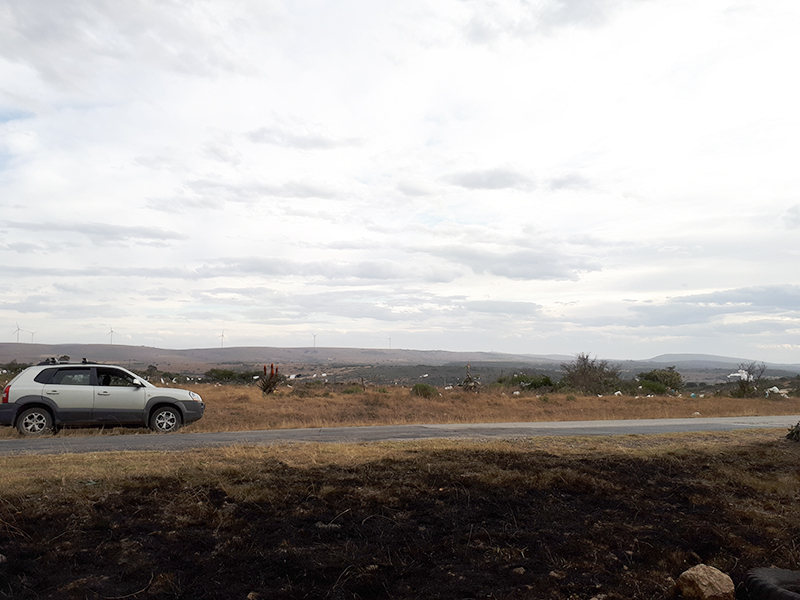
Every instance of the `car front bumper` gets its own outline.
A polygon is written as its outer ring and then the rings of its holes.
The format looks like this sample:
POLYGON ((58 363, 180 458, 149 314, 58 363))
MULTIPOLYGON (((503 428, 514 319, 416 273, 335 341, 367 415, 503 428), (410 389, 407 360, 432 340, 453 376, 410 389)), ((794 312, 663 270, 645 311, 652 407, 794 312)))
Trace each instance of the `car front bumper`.
POLYGON ((183 423, 186 424, 194 422, 202 418, 205 409, 205 405, 203 402, 191 401, 184 401, 179 403, 183 414, 183 423))

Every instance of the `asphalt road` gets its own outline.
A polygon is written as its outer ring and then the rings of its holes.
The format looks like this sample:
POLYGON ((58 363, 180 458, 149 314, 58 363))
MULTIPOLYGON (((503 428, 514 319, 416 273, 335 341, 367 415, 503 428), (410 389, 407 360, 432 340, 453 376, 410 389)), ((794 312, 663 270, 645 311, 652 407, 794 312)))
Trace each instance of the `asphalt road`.
POLYGON ((355 427, 338 427, 315 429, 292 429, 207 433, 104 435, 73 437, 52 436, 36 439, 0 439, 0 455, 83 453, 111 451, 177 451, 190 449, 236 445, 262 445, 297 442, 320 442, 324 443, 394 441, 440 438, 502 439, 544 436, 603 436, 711 431, 728 431, 740 429, 773 428, 788 429, 800 420, 800 415, 785 416, 633 420, 515 423, 407 425, 355 427))

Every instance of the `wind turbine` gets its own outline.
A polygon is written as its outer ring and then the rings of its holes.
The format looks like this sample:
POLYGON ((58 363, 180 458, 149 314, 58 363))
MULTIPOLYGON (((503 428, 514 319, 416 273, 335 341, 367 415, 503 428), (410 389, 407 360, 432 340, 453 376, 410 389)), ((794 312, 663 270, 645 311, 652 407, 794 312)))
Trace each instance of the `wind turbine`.
POLYGON ((219 347, 223 348, 224 346, 224 342, 225 338, 224 329, 223 329, 221 334, 222 335, 218 336, 221 340, 221 346, 219 347))
POLYGON ((27 332, 31 334, 31 344, 33 344, 34 336, 36 332, 34 331, 29 331, 27 332))
POLYGON ((113 334, 115 333, 112 326, 110 329, 107 335, 110 336, 110 345, 113 345, 113 334))
POLYGON ((313 348, 317 347, 316 346, 316 340, 317 334, 313 333, 310 334, 313 336, 313 348))
POLYGON ((19 335, 22 330, 20 328, 18 322, 16 324, 16 329, 14 333, 16 334, 16 342, 19 343, 19 335))

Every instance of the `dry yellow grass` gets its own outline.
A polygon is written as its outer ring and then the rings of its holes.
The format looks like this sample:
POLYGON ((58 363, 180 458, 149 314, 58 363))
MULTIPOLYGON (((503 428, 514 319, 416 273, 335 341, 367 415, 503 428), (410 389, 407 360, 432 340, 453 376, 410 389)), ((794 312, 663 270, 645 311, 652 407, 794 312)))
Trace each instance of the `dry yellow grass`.
MULTIPOLYGON (((593 456, 631 460, 674 459, 677 465, 689 455, 701 453, 705 456, 735 458, 718 464, 717 475, 722 478, 741 481, 763 492, 796 497, 799 472, 787 472, 776 478, 775 473, 742 470, 747 455, 759 447, 781 456, 781 460, 796 460, 800 445, 781 441, 782 430, 759 429, 724 432, 703 432, 647 435, 564 437, 540 437, 510 440, 482 441, 438 439, 414 441, 361 443, 289 443, 260 446, 239 445, 182 451, 178 453, 161 451, 82 453, 72 454, 0 456, 0 487, 7 496, 69 491, 76 499, 84 493, 92 495, 105 489, 130 484, 131 480, 146 480, 154 477, 177 478, 187 485, 200 485, 211 480, 232 495, 238 484, 250 482, 267 465, 281 464, 294 469, 308 469, 334 466, 350 470, 380 461, 414 459, 421 454, 440 454, 455 451, 520 455, 539 452, 562 458, 593 456)), ((484 478, 491 474, 474 473, 484 478)))
POLYGON ((301 395, 284 388, 274 395, 264 396, 255 387, 197 386, 195 390, 201 394, 206 404, 206 413, 202 420, 188 427, 187 431, 214 431, 398 424, 559 421, 619 419, 678 418, 694 416, 696 412, 705 417, 800 414, 800 398, 769 398, 743 399, 724 397, 690 398, 686 397, 574 396, 563 394, 550 394, 543 396, 523 392, 515 396, 511 390, 489 389, 476 394, 459 390, 440 390, 442 396, 426 399, 412 395, 407 387, 388 387, 382 392, 375 389, 349 394, 334 392, 301 395))

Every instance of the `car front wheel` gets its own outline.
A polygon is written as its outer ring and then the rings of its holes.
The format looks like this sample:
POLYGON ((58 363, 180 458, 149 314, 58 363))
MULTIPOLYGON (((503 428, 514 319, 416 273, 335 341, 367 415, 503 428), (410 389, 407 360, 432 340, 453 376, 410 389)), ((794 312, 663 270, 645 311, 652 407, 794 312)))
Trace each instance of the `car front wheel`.
POLYGON ((28 436, 33 436, 42 435, 53 430, 53 422, 52 417, 46 409, 35 407, 23 410, 19 415, 16 427, 20 434, 28 436))
POLYGON ((168 433, 176 431, 181 427, 181 416, 177 409, 170 407, 163 407, 158 409, 152 414, 150 422, 150 428, 157 433, 168 433))

